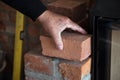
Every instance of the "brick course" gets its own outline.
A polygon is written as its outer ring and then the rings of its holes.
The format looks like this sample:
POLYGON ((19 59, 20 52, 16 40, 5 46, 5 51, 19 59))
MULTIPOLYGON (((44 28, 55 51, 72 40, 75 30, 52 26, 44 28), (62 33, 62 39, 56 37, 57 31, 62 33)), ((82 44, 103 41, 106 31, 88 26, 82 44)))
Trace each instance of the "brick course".
POLYGON ((31 71, 36 72, 40 72, 46 74, 52 75, 53 74, 52 70, 53 72, 52 68, 53 70, 53 64, 52 59, 44 57, 45 56, 40 55, 40 50, 36 49, 38 50, 29 51, 31 52, 26 53, 24 57, 25 61, 25 69, 31 71))
POLYGON ((89 58, 81 62, 77 61, 70 61, 62 59, 57 59, 49 57, 42 56, 40 53, 41 51, 39 47, 41 46, 38 46, 38 47, 28 52, 24 55, 25 67, 25 72, 26 80, 82 80, 86 79, 90 80, 91 63, 91 58, 89 58))

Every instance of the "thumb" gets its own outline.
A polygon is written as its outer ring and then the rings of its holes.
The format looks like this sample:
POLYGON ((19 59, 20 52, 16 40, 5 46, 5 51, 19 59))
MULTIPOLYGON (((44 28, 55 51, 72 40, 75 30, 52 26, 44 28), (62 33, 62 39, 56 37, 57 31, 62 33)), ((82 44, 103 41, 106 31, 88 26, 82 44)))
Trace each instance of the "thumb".
POLYGON ((56 33, 58 34, 55 34, 52 36, 54 41, 56 45, 59 50, 63 50, 63 44, 62 40, 61 33, 56 33))

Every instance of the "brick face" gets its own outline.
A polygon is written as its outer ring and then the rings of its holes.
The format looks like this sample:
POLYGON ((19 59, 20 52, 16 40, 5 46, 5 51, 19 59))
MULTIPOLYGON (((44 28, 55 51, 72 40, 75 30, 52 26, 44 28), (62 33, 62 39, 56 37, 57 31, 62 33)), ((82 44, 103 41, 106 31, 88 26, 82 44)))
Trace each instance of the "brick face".
POLYGON ((15 22, 16 17, 15 19, 16 15, 15 17, 16 11, 14 9, 5 4, 1 2, 0 3, 0 17, 1 15, 0 21, 2 21, 6 24, 10 24, 8 25, 12 24, 16 23, 15 22))
POLYGON ((32 51, 28 53, 26 53, 24 57, 25 61, 25 69, 31 71, 36 72, 40 72, 44 74, 47 74, 52 75, 53 73, 53 69, 52 71, 53 67, 52 59, 48 58, 45 57, 40 55, 40 51, 38 50, 36 51, 32 51))
POLYGON ((39 37, 40 33, 38 32, 40 31, 38 27, 32 24, 31 24, 27 26, 28 28, 28 34, 33 37, 39 37))
POLYGON ((74 21, 78 21, 85 17, 86 15, 86 11, 87 7, 86 9, 87 5, 86 7, 86 2, 82 0, 78 1, 74 0, 66 0, 68 1, 64 0, 58 0, 52 3, 48 4, 48 9, 56 13, 61 14, 65 16, 67 16, 74 21))
POLYGON ((43 50, 42 53, 44 55, 54 57, 66 59, 70 60, 81 61, 87 58, 91 53, 91 46, 90 42, 91 44, 91 39, 90 35, 82 35, 74 33, 63 33, 62 37, 63 39, 64 49, 61 51, 57 49, 56 48, 55 44, 52 39, 52 38, 47 37, 43 36, 40 37, 41 42, 43 50))
POLYGON ((84 63, 74 63, 76 62, 72 63, 66 63, 64 62, 59 64, 60 70, 61 73, 64 79, 65 80, 82 80, 82 78, 90 73, 91 65, 91 59, 86 60, 84 63))
POLYGON ((41 53, 40 46, 39 46, 34 49, 30 51, 24 55, 25 70, 25 72, 26 80, 32 79, 35 80, 33 79, 38 80, 60 80, 58 79, 62 80, 60 76, 59 77, 58 66, 59 61, 58 59, 54 59, 49 57, 46 57, 40 54, 41 53))
POLYGON ((0 22, 0 32, 4 32, 6 28, 3 22, 1 20, 0 22))
POLYGON ((2 2, 0 2, 1 9, 0 7, 1 10, 13 11, 14 13, 15 10, 9 6, 5 4, 2 2))
POLYGON ((32 78, 32 77, 27 76, 26 75, 25 80, 40 80, 38 79, 32 78))
POLYGON ((36 45, 40 44, 39 35, 40 37, 40 28, 41 26, 35 25, 37 24, 32 22, 32 20, 30 23, 30 21, 26 24, 28 25, 24 27, 26 27, 26 32, 27 36, 25 38, 25 42, 26 44, 24 45, 27 45, 29 50, 34 48, 36 45))

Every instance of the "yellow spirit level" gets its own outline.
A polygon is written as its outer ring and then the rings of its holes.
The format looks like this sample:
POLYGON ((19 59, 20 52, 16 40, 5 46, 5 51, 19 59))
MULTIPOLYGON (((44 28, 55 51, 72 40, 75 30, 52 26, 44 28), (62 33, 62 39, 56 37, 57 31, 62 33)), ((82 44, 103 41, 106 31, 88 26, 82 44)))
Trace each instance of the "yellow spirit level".
POLYGON ((20 39, 21 35, 22 30, 23 32, 24 26, 24 15, 17 11, 16 14, 16 27, 15 36, 15 40, 14 53, 14 59, 13 72, 13 80, 20 80, 21 78, 21 70, 22 56, 22 52, 23 40, 20 39))

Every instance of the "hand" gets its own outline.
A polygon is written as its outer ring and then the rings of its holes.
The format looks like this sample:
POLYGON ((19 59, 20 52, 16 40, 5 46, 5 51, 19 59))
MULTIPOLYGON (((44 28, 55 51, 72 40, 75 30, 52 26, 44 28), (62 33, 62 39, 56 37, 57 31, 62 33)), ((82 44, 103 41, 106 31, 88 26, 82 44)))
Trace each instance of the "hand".
POLYGON ((60 15, 54 13, 48 10, 46 10, 43 14, 38 17, 38 19, 41 23, 43 27, 50 35, 53 39, 59 50, 63 50, 63 44, 61 36, 61 33, 67 28, 69 28, 75 31, 77 31, 83 34, 84 34, 88 33, 82 28, 80 26, 73 22, 67 17, 60 15))

